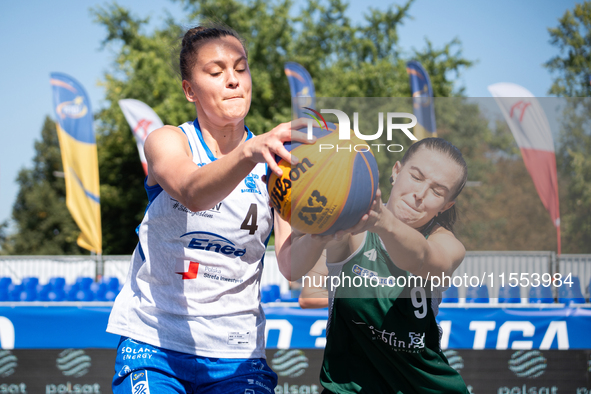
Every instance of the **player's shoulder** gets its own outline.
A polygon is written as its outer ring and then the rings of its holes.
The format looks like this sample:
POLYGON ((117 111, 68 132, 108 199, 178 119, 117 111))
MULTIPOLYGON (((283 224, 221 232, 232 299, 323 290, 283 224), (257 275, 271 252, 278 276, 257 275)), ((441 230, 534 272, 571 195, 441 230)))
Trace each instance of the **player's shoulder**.
POLYGON ((453 260, 457 260, 461 261, 464 258, 466 251, 465 247, 461 241, 457 238, 453 232, 437 224, 430 233, 428 239, 430 242, 434 242, 442 246, 450 255, 453 260))

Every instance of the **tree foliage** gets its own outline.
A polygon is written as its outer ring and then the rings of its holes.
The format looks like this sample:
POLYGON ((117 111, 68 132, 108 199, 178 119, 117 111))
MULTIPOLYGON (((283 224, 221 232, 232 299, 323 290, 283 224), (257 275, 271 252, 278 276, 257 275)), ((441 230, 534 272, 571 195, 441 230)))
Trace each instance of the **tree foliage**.
MULTIPOLYGON (((407 16, 412 0, 403 6, 393 6, 385 11, 370 10, 364 24, 354 25, 345 13, 347 5, 339 0, 325 2, 309 1, 295 17, 290 10, 295 6, 291 1, 181 0, 190 22, 183 25, 170 19, 165 22, 165 26, 150 33, 143 32, 147 21, 136 17, 117 4, 95 9, 96 21, 106 27, 107 36, 103 44, 118 53, 113 66, 103 80, 108 105, 97 114, 97 124, 101 189, 101 205, 105 254, 130 253, 138 240, 132 231, 141 220, 147 201, 142 183, 143 177, 132 135, 117 103, 121 98, 135 98, 149 104, 166 124, 178 125, 195 118, 194 109, 186 100, 183 94, 177 65, 180 40, 186 28, 207 20, 222 22, 238 31, 246 40, 253 85, 253 99, 246 123, 255 134, 260 134, 291 118, 291 100, 283 66, 286 61, 296 61, 306 67, 313 77, 318 97, 410 97, 410 90, 405 68, 406 59, 400 57, 397 28, 407 16)), ((437 70, 436 94, 448 95, 454 92, 453 76, 472 63, 460 57, 459 42, 454 42, 439 51, 430 45, 425 52, 415 54, 428 62, 430 69, 437 70)))
POLYGON ((35 142, 35 154, 32 168, 20 170, 18 177, 19 191, 13 208, 12 215, 16 228, 14 234, 8 235, 4 234, 1 240, 1 250, 3 254, 52 255, 57 254, 80 254, 84 251, 77 246, 76 242, 79 232, 78 228, 68 212, 65 201, 65 183, 63 177, 59 177, 59 173, 63 171, 62 163, 55 123, 47 116, 41 132, 41 139, 35 142))
POLYGON ((591 1, 586 1, 581 4, 576 4, 574 10, 567 10, 559 20, 559 26, 548 29, 551 38, 550 43, 559 49, 560 54, 550 59, 545 65, 556 76, 549 93, 554 95, 566 97, 587 97, 591 96, 590 78, 591 74, 591 1))
MULTIPOLYGON (((470 250, 550 250, 555 239, 554 230, 523 164, 516 144, 504 122, 491 126, 477 102, 462 97, 463 89, 455 83, 461 72, 473 63, 463 57, 460 42, 456 39, 438 49, 427 39, 424 49, 415 51, 407 59, 398 43, 398 27, 408 19, 413 0, 381 11, 369 8, 363 23, 355 24, 346 16, 347 5, 342 0, 310 1, 301 4, 286 0, 177 0, 183 5, 187 15, 187 21, 165 20, 160 28, 147 32, 148 20, 139 18, 115 3, 93 10, 97 22, 105 28, 104 48, 115 54, 112 65, 102 79, 106 105, 95 114, 99 160, 104 254, 130 254, 138 241, 134 230, 143 217, 147 202, 143 184, 144 176, 132 134, 118 104, 119 99, 133 98, 143 101, 155 110, 166 124, 179 125, 195 117, 194 107, 184 98, 178 67, 179 44, 184 31, 206 19, 222 22, 234 28, 245 38, 253 82, 253 100, 246 123, 255 134, 260 134, 291 118, 291 102, 288 82, 283 70, 284 62, 297 61, 309 71, 314 81, 317 97, 366 97, 403 98, 396 110, 411 111, 409 83, 405 63, 412 58, 420 61, 430 75, 436 100, 436 116, 439 134, 460 148, 469 164, 469 181, 480 182, 481 187, 467 187, 458 200, 462 219, 457 227, 458 236, 470 250)), ((65 207, 63 180, 46 174, 44 179, 32 181, 35 170, 23 170, 19 197, 13 215, 18 227, 15 236, 7 236, 0 228, 0 244, 12 253, 37 253, 18 244, 29 238, 29 226, 41 244, 63 245, 41 253, 81 253, 75 242, 78 231, 65 207), (55 243, 54 226, 39 226, 38 210, 28 199, 62 202, 47 218, 63 218, 58 231, 65 244, 55 243), (33 198, 36 193, 35 182, 45 195, 33 198)), ((53 151, 52 168, 62 168, 54 129, 53 140, 45 142, 38 155, 53 151)), ((382 190, 385 199, 389 193, 387 181, 393 162, 378 157, 382 190)), ((43 141, 52 133, 43 129, 43 141)))
POLYGON ((560 54, 549 60, 545 65, 555 76, 554 81, 549 93, 565 98, 564 112, 562 117, 557 163, 561 185, 561 225, 566 253, 591 253, 591 115, 591 86, 590 82, 591 72, 591 1, 585 1, 581 4, 576 4, 573 10, 567 10, 559 20, 558 26, 548 29, 552 43, 560 50, 560 54))

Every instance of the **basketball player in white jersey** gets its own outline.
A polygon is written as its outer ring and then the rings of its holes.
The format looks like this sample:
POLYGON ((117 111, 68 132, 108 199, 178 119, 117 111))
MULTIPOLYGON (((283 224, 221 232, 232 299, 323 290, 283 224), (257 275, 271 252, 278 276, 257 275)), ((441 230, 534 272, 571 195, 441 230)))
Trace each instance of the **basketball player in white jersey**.
POLYGON ((151 133, 145 144, 149 173, 145 182, 150 204, 138 229, 139 242, 134 252, 126 282, 113 307, 107 331, 121 336, 116 362, 113 391, 117 393, 272 393, 278 378, 265 362, 264 345, 265 318, 260 302, 260 281, 265 249, 275 220, 275 244, 281 271, 290 279, 290 263, 281 252, 290 232, 289 224, 274 219, 263 177, 268 169, 280 175, 275 155, 293 163, 297 162, 283 146, 283 142, 291 140, 307 142, 306 135, 292 129, 300 127, 297 121, 281 124, 269 132, 255 137, 243 123, 251 102, 251 79, 245 47, 236 33, 227 27, 214 26, 192 28, 184 35, 180 57, 182 85, 187 100, 195 104, 197 118, 178 127, 166 126, 151 133))

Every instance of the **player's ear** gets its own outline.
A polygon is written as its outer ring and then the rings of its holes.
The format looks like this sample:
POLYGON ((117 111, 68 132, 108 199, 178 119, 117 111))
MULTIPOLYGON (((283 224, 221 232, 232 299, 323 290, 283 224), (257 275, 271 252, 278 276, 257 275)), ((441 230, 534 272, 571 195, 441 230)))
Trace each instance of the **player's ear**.
POLYGON ((191 85, 187 80, 183 80, 182 83, 182 87, 186 97, 189 102, 194 102, 198 101, 196 96, 195 91, 191 85))
POLYGON ((395 183, 397 176, 400 172, 402 167, 402 164, 398 160, 392 168, 392 174, 390 178, 390 183, 393 185, 395 183))
POLYGON ((451 201, 445 204, 443 208, 441 209, 440 213, 441 213, 448 210, 449 209, 455 204, 455 200, 453 201, 451 201))

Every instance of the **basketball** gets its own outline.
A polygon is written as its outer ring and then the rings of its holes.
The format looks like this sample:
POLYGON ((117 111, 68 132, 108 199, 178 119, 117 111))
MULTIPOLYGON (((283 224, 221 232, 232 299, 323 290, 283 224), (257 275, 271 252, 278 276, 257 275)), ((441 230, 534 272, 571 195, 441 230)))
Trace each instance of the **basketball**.
POLYGON ((356 137, 353 132, 350 140, 340 140, 335 125, 329 123, 329 129, 314 128, 313 133, 317 139, 314 144, 304 144, 296 142, 288 142, 283 145, 299 159, 299 163, 293 166, 277 156, 278 166, 283 170, 283 175, 279 177, 270 171, 267 176, 269 193, 272 205, 276 212, 294 228, 304 233, 313 234, 328 235, 354 226, 370 208, 378 187, 378 169, 376 160, 368 144, 356 137))

